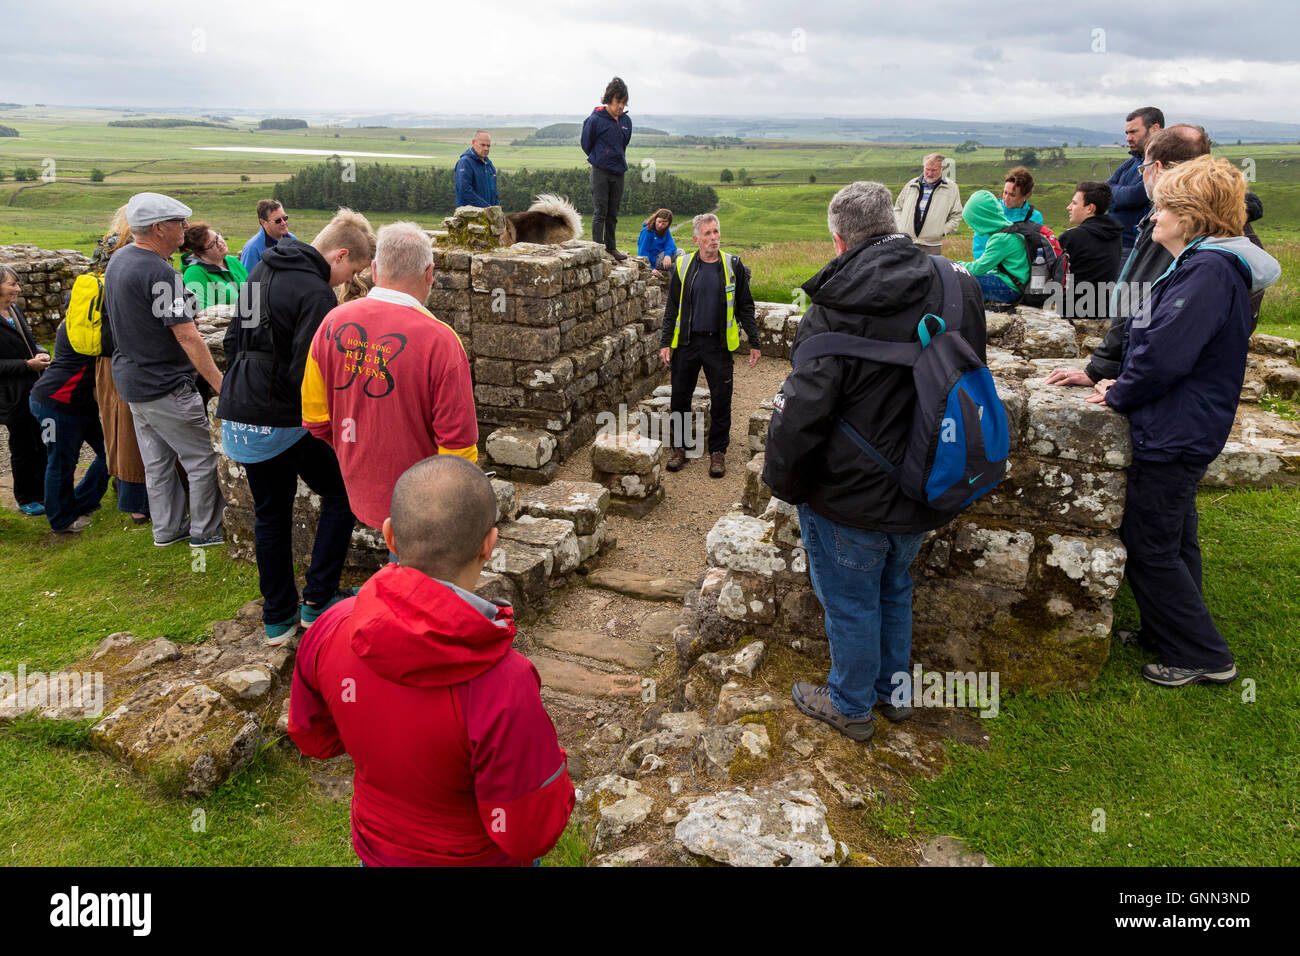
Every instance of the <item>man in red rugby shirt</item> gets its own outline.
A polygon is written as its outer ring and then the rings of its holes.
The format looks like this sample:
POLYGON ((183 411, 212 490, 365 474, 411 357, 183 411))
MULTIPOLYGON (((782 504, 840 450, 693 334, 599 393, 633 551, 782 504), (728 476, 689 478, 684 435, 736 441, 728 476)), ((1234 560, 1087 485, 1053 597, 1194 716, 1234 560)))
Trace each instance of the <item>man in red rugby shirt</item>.
POLYGON ((529 660, 510 647, 516 632, 512 608, 483 600, 472 591, 496 544, 496 500, 489 481, 477 467, 459 456, 441 455, 419 461, 398 479, 382 533, 401 563, 387 565, 366 582, 356 597, 345 599, 321 615, 298 647, 290 701, 289 734, 305 755, 322 759, 348 752, 356 765, 351 817, 354 849, 365 865, 525 866, 554 847, 576 802, 565 756, 540 697, 540 678, 529 660))

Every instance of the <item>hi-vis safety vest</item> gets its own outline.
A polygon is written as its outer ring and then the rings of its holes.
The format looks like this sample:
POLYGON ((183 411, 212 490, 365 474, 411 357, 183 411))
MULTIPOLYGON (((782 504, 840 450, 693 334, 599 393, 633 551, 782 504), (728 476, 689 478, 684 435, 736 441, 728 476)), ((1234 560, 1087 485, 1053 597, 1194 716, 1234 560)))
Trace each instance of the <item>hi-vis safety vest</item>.
MULTIPOLYGON (((734 269, 731 254, 721 253, 724 272, 724 281, 726 308, 726 344, 729 351, 736 351, 740 345, 739 331, 734 317, 735 284, 734 269)), ((691 263, 695 257, 695 252, 678 258, 676 269, 682 291, 679 300, 673 335, 670 348, 677 349, 680 331, 682 303, 686 296, 685 279, 691 263)))

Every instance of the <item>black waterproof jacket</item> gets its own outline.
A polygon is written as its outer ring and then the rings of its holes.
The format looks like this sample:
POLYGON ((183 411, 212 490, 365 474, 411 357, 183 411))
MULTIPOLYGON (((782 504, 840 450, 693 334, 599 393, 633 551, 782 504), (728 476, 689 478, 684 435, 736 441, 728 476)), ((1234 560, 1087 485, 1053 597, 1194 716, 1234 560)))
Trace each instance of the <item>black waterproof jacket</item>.
POLYGON ((1058 240, 1069 258, 1069 266, 1073 281, 1076 304, 1083 307, 1072 312, 1075 317, 1100 318, 1109 317, 1109 289, 1099 289, 1100 284, 1111 284, 1117 280, 1121 265, 1121 236, 1124 227, 1118 220, 1106 215, 1094 215, 1078 226, 1062 233, 1058 240), (1091 315, 1080 314, 1086 309, 1091 315))
POLYGON ((17 325, 12 327, 6 319, 0 318, 0 423, 8 423, 16 414, 29 415, 28 399, 39 374, 28 367, 26 361, 42 351, 36 341, 21 309, 15 304, 13 308, 17 325))
MULTIPOLYGON (((778 394, 768 434, 763 478, 778 498, 793 504, 808 504, 818 515, 852 528, 911 535, 940 527, 952 517, 910 498, 834 424, 840 415, 891 462, 902 461, 912 422, 916 394, 910 369, 851 357, 827 356, 806 361, 790 373, 778 394)), ((801 320, 794 345, 795 349, 814 334, 835 331, 886 341, 918 342, 917 325, 925 313, 941 314, 942 285, 927 256, 904 235, 893 234, 870 239, 836 258, 803 286, 813 303, 801 320)), ((986 330, 982 295, 978 280, 959 270, 963 309, 960 333, 984 361, 986 330)))
MULTIPOLYGON (((1122 289, 1117 305, 1110 315, 1111 323, 1102 344, 1093 352, 1085 369, 1086 373, 1094 383, 1103 379, 1116 379, 1120 373, 1126 342, 1126 320, 1142 307, 1142 296, 1136 291, 1160 278, 1173 263, 1173 256, 1162 246, 1153 240, 1154 223, 1149 215, 1139 223, 1138 237, 1128 258, 1120 270, 1119 281, 1128 291, 1122 289)), ((1247 219, 1244 234, 1255 246, 1264 247, 1249 224, 1263 217, 1263 204, 1254 192, 1246 192, 1247 219)), ((1257 324, 1264 290, 1250 296, 1252 332, 1257 324)))
POLYGON ((314 247, 297 239, 285 239, 266 251, 249 275, 250 295, 240 297, 239 315, 232 319, 224 338, 227 367, 217 409, 218 417, 246 424, 283 427, 302 426, 301 386, 311 341, 324 316, 339 303, 329 283, 330 266, 314 247))

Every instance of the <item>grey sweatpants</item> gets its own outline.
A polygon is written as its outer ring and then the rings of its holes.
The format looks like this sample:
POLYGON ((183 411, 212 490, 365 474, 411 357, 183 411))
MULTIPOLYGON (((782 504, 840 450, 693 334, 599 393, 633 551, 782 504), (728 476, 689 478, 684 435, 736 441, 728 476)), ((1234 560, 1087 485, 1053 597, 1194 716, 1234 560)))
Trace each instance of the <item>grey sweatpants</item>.
POLYGON ((158 399, 145 402, 130 402, 136 435, 144 466, 155 543, 168 543, 188 533, 192 539, 215 537, 221 533, 224 505, 217 479, 217 456, 211 444, 206 413, 199 393, 191 386, 185 385, 158 399), (178 458, 189 480, 190 515, 187 521, 185 490, 175 467, 178 458))

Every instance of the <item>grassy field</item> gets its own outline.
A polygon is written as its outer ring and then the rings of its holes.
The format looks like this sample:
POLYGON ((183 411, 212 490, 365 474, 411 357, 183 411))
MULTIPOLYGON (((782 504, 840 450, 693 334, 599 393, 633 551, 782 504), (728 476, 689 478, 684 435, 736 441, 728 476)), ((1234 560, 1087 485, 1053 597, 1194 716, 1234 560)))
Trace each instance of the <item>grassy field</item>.
MULTIPOLYGON (((1011 697, 990 725, 988 752, 958 750, 947 773, 916 788, 914 818, 888 807, 868 811, 868 822, 892 834, 956 833, 1001 865, 1296 864, 1300 837, 1300 746, 1295 715, 1300 705, 1300 661, 1293 633, 1300 616, 1300 491, 1207 494, 1200 499, 1207 599, 1257 697, 1244 702, 1243 686, 1165 691, 1139 679, 1140 654, 1117 648, 1090 693, 1011 697), (1097 809, 1105 812, 1106 830, 1093 830, 1097 809)), ((86 727, 26 721, 0 727, 0 855, 14 865, 352 865, 347 807, 314 792, 307 769, 284 743, 273 743, 219 792, 197 804, 174 800, 89 746, 86 727), (196 829, 194 811, 202 809, 207 829, 196 829)), ((115 208, 141 188, 164 190, 188 203, 239 246, 256 228, 252 208, 274 183, 315 158, 194 151, 191 146, 252 146, 402 153, 395 162, 451 164, 472 130, 322 129, 283 132, 111 129, 101 125, 116 115, 91 111, 57 121, 0 115, 23 136, 0 140, 0 240, 89 251, 115 208), (12 182, 14 166, 40 166, 53 158, 56 181, 33 186, 12 182), (93 167, 107 173, 103 183, 89 182, 93 167)), ((10 622, 0 649, 0 670, 59 668, 80 658, 106 634, 119 630, 191 643, 257 593, 255 568, 212 552, 205 573, 191 571, 190 556, 152 548, 148 533, 114 512, 102 514, 77 541, 53 540, 42 523, 0 509, 0 597, 10 622)), ((753 271, 756 298, 781 301, 834 255, 826 232, 825 205, 840 183, 870 177, 896 188, 915 174, 924 146, 763 142, 723 149, 629 150, 633 163, 652 157, 660 168, 719 186, 724 246, 741 252, 753 271), (718 185, 722 168, 749 172, 751 186, 718 185)), ((1300 146, 1224 148, 1234 162, 1252 158, 1267 214, 1259 232, 1284 267, 1283 281, 1266 296, 1260 330, 1300 339, 1300 146)), ((1033 200, 1058 232, 1076 179, 1102 178, 1125 156, 1120 150, 1068 149, 1066 166, 1040 170, 1033 200)), ((493 158, 501 169, 568 167, 582 164, 576 149, 507 145, 526 130, 497 130, 493 158)), ((962 194, 977 186, 998 190, 1005 167, 1000 148, 957 157, 962 194)), ((544 865, 580 865, 588 858, 582 834, 570 829, 544 865)), ((330 216, 326 210, 290 209, 292 231, 308 239, 330 216)), ((1125 588, 1117 599, 1117 627, 1136 625, 1136 609, 1125 588)), ((970 255, 968 230, 944 246, 951 259, 970 255)), ((436 226, 437 215, 373 215, 376 224, 407 217, 436 226)), ((620 230, 630 239, 638 216, 628 216, 620 230)))

